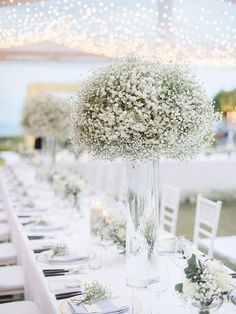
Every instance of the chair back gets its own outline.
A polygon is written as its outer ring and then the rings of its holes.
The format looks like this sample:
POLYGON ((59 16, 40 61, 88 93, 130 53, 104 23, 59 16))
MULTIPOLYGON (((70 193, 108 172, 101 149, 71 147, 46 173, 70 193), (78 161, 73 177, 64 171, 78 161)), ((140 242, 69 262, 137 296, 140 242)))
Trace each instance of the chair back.
POLYGON ((161 193, 160 220, 160 227, 174 235, 176 235, 177 222, 178 218, 179 207, 180 199, 180 189, 176 187, 164 184, 161 193))
POLYGON ((197 198, 196 212, 195 221, 193 243, 199 248, 202 239, 208 239, 209 243, 208 250, 208 254, 211 258, 213 255, 213 251, 214 241, 217 234, 218 227, 221 210, 222 206, 222 202, 220 201, 215 202, 206 198, 204 198, 200 193, 197 198))

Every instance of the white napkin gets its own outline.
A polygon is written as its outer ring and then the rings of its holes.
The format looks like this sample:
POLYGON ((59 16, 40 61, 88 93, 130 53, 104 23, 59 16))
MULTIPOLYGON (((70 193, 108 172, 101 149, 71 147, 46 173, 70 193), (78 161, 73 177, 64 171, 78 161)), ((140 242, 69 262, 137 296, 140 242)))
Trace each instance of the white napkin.
POLYGON ((72 254, 68 254, 61 256, 49 256, 48 259, 49 262, 54 262, 58 263, 71 262, 75 261, 84 260, 88 258, 87 256, 82 256, 78 254, 74 253, 70 253, 72 254))
POLYGON ((30 228, 32 229, 30 230, 35 231, 51 231, 60 230, 64 228, 64 226, 60 224, 54 225, 53 224, 39 225, 36 224, 30 228))
POLYGON ((107 299, 95 301, 90 304, 83 304, 83 303, 78 305, 76 302, 70 301, 68 302, 72 308, 74 314, 119 314, 128 312, 129 308, 123 300, 117 297, 115 298, 107 299))

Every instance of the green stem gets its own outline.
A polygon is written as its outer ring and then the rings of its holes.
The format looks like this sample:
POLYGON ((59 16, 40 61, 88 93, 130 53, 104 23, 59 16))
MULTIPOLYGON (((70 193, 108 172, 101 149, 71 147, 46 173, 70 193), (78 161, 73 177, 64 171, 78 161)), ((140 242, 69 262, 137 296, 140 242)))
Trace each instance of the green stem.
POLYGON ((210 314, 210 311, 208 310, 201 310, 200 309, 199 314, 210 314))

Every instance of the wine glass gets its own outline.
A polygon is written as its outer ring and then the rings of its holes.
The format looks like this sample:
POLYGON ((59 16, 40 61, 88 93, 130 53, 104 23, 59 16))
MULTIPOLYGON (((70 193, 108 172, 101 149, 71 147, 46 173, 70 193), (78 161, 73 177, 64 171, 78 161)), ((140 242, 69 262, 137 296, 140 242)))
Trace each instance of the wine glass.
POLYGON ((193 247, 191 242, 184 237, 182 236, 180 237, 179 237, 176 243, 175 252, 175 263, 178 267, 182 269, 186 267, 187 266, 187 262, 191 257, 193 253, 193 247))
POLYGON ((169 269, 167 260, 163 257, 162 256, 159 260, 159 280, 157 283, 151 284, 148 287, 151 303, 151 314, 160 314, 161 312, 160 299, 161 295, 167 291, 169 287, 169 269))

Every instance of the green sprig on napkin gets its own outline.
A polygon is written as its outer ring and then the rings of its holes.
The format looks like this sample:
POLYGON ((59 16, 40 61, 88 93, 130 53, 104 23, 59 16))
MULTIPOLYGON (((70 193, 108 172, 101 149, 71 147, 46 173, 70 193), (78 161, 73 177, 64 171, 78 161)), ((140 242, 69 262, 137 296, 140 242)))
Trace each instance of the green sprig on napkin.
POLYGON ((58 256, 62 256, 68 253, 68 248, 66 244, 58 244, 54 246, 53 249, 53 255, 52 255, 53 257, 58 256))
POLYGON ((109 288, 108 288, 102 284, 95 280, 91 281, 93 282, 87 283, 85 284, 83 293, 83 297, 82 302, 86 303, 90 303, 90 302, 104 299, 108 299, 112 297, 112 294, 109 288))

